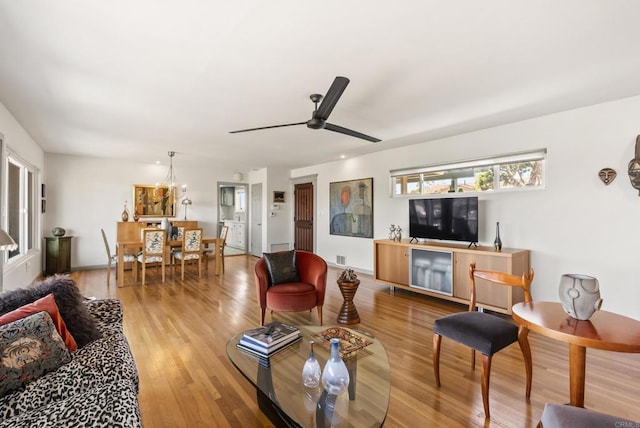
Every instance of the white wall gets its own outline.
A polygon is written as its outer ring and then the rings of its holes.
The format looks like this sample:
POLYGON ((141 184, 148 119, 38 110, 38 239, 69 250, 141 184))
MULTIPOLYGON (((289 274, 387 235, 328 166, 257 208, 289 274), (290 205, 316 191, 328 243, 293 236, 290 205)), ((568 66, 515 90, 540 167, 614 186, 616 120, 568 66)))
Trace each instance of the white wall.
MULTIPOLYGON (((2 172, 0 182, 0 189, 4 189, 4 183, 6 176, 4 169, 7 147, 22 159, 40 170, 41 177, 44 169, 44 152, 25 131, 21 126, 2 104, 0 104, 0 133, 3 137, 4 144, 1 156, 2 164, 0 168, 2 172)), ((12 261, 2 266, 4 273, 3 278, 4 290, 28 286, 41 273, 42 243, 37 232, 36 247, 18 261, 12 261)), ((1 213, 6 213, 7 196, 3 194, 0 199, 2 206, 1 213)), ((0 227, 5 228, 7 219, 3 217, 1 221, 0 227)), ((42 224, 38 224, 39 229, 42 224)))
MULTIPOLYGON (((531 265, 536 271, 533 289, 534 299, 558 301, 557 290, 562 273, 581 273, 598 277, 606 309, 640 319, 640 288, 635 274, 638 257, 635 250, 640 237, 637 221, 640 216, 640 196, 630 185, 627 174, 627 164, 634 156, 635 137, 640 131, 637 113, 640 109, 640 96, 416 145, 292 171, 287 180, 316 175, 317 192, 316 251, 330 262, 335 262, 336 255, 344 255, 349 266, 368 273, 373 270, 373 240, 329 235, 328 200, 329 182, 374 177, 374 232, 376 238, 385 239, 389 224, 399 224, 408 231, 408 199, 389 197, 389 170, 393 169, 543 148, 548 150, 546 189, 541 191, 509 192, 481 196, 480 242, 490 245, 494 237, 495 221, 501 221, 501 236, 505 246, 531 249, 531 265), (603 167, 613 167, 619 175, 611 185, 605 187, 596 174, 603 167)), ((40 149, 3 107, 0 111, 0 129, 6 144, 35 166, 43 169, 46 161, 47 207, 44 225, 45 235, 55 226, 65 227, 74 237, 72 267, 105 265, 106 258, 99 230, 103 226, 114 243, 116 226, 125 200, 131 202, 132 184, 154 183, 165 176, 167 167, 104 159, 49 154, 45 157, 40 149)), ((207 233, 216 233, 217 181, 232 181, 233 171, 219 166, 185 165, 175 158, 178 178, 190 185, 189 195, 194 202, 189 211, 189 218, 202 221, 207 233)), ((268 217, 273 191, 291 188, 282 171, 260 171, 250 174, 250 183, 263 182, 264 210, 267 227, 263 234, 264 251, 272 243, 286 240, 291 243, 291 215, 268 217)), ((28 285, 42 268, 33 260, 28 264, 5 267, 5 288, 28 285)), ((292 201, 290 191, 287 195, 288 204, 292 201)), ((283 206, 283 214, 292 210, 283 206)))
MULTIPOLYGON (((133 184, 153 184, 163 179, 167 175, 168 166, 109 159, 64 155, 46 154, 47 171, 45 181, 47 185, 47 213, 45 217, 45 234, 50 236, 50 230, 55 226, 60 226, 66 229, 68 235, 73 235, 71 266, 77 268, 106 265, 106 254, 99 228, 104 228, 114 250, 116 239, 116 225, 121 219, 124 203, 128 202, 131 222, 133 215, 131 208, 132 204, 133 184)), ((188 220, 198 220, 204 231, 204 235, 217 236, 217 181, 232 181, 233 170, 218 166, 214 168, 209 165, 187 165, 175 155, 174 162, 175 174, 180 184, 188 183, 188 196, 193 201, 188 210, 188 220)), ((184 219, 184 206, 178 204, 176 220, 184 219)))
POLYGON ((543 148, 548 148, 546 190, 480 194, 480 242, 490 246, 495 236, 495 222, 500 221, 502 241, 505 247, 531 249, 531 264, 536 273, 532 289, 534 299, 558 301, 557 292, 561 273, 582 273, 599 278, 604 303, 602 308, 640 319, 640 288, 637 274, 638 258, 637 246, 640 241, 640 198, 637 191, 631 187, 627 173, 627 164, 634 156, 636 135, 640 134, 640 125, 637 114, 640 109, 640 97, 625 99, 402 148, 385 151, 342 161, 293 170, 292 178, 316 174, 318 191, 317 252, 329 262, 335 262, 337 254, 346 256, 347 266, 369 273, 373 270, 373 240, 329 235, 328 200, 330 182, 369 177, 374 177, 374 236, 378 239, 386 239, 389 224, 398 224, 408 232, 408 205, 407 198, 390 198, 389 170, 543 148), (607 187, 598 179, 598 170, 609 166, 618 172, 616 180, 607 187))

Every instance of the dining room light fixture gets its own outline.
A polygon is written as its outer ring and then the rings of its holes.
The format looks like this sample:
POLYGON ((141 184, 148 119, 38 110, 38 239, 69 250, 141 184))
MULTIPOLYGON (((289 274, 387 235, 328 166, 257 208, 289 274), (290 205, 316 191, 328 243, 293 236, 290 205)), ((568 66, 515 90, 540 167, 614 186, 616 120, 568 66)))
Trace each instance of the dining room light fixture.
POLYGON ((159 196, 165 196, 170 201, 174 203, 180 198, 184 196, 187 191, 187 185, 183 184, 179 189, 173 167, 173 158, 177 152, 173 151, 168 151, 168 155, 170 159, 170 164, 168 172, 163 181, 156 183, 155 188, 156 194, 159 196), (161 188, 166 187, 168 188, 168 193, 164 195, 159 194, 161 188))
POLYGON ((188 205, 192 205, 192 201, 191 199, 187 197, 188 198, 184 198, 181 202, 182 205, 184 205, 185 214, 184 215, 184 220, 187 220, 187 209, 188 205))

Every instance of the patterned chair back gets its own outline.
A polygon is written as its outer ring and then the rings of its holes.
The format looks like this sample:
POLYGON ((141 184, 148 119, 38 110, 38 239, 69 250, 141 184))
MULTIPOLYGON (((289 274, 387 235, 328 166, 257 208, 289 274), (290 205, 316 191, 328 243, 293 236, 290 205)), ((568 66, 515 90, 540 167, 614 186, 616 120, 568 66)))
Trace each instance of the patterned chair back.
POLYGON ((182 243, 182 252, 186 254, 187 253, 200 253, 202 249, 202 244, 203 228, 198 228, 196 229, 190 229, 184 230, 184 233, 182 243))
POLYGON ((147 256, 158 255, 162 256, 164 253, 166 237, 166 231, 161 229, 143 229, 143 244, 144 248, 143 253, 147 256))
POLYGON ((183 226, 178 226, 177 229, 177 238, 178 240, 182 240, 183 239, 185 227, 183 226))

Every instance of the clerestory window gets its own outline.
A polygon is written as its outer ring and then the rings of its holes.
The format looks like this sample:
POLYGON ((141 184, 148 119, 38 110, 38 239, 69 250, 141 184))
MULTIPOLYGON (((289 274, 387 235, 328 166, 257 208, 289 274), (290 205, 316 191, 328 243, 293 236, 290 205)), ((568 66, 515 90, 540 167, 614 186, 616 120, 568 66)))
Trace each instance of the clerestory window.
POLYGON ((395 170, 390 171, 392 190, 392 196, 406 196, 464 192, 482 192, 539 188, 544 188, 545 180, 545 171, 546 149, 529 152, 512 154, 458 162, 395 170))

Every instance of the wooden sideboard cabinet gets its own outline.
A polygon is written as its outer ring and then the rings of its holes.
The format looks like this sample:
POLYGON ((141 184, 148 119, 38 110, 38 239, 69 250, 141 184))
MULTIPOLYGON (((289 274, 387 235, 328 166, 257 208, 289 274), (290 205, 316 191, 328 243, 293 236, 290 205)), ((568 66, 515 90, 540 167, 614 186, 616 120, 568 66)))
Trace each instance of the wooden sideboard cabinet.
MULTIPOLYGON (((471 263, 475 261, 477 269, 498 271, 519 275, 529 270, 530 250, 505 248, 498 252, 492 247, 468 247, 462 244, 447 244, 434 242, 422 243, 404 241, 374 240, 374 277, 376 281, 415 292, 459 303, 468 304, 470 296, 468 271, 471 263)), ((511 307, 524 299, 522 291, 511 287, 492 286, 481 280, 476 281, 478 306, 500 313, 511 314, 511 307)))
POLYGON ((64 236, 62 237, 45 237, 45 275, 47 276, 59 273, 67 273, 71 271, 71 242, 72 236, 64 236))

